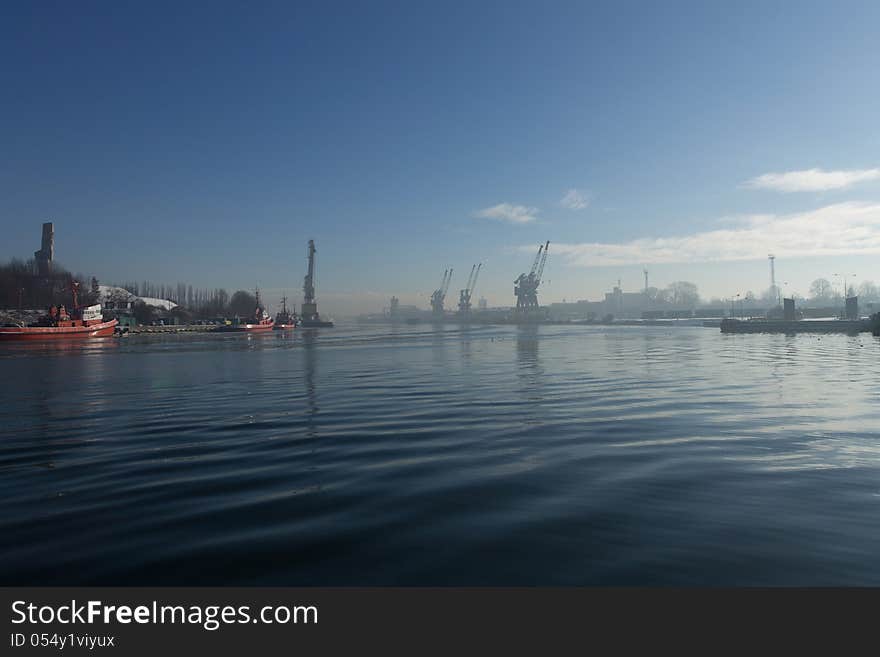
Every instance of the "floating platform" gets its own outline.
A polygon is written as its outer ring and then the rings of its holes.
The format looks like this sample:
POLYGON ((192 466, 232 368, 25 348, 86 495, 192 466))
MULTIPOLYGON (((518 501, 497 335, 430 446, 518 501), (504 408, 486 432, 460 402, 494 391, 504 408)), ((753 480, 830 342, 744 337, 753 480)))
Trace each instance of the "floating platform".
POLYGON ((790 334, 806 332, 813 333, 833 333, 856 334, 862 332, 869 332, 871 328, 869 320, 778 320, 756 319, 747 320, 725 319, 720 322, 720 329, 722 333, 781 333, 790 334))

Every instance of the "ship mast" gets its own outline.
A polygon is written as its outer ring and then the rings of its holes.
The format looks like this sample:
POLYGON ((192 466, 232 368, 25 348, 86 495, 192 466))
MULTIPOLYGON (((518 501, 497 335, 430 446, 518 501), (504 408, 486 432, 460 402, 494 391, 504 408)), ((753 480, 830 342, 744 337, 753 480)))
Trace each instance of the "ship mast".
POLYGON ((72 278, 71 279, 69 285, 72 294, 73 308, 71 309, 75 310, 79 307, 78 298, 78 292, 80 285, 80 283, 72 278))

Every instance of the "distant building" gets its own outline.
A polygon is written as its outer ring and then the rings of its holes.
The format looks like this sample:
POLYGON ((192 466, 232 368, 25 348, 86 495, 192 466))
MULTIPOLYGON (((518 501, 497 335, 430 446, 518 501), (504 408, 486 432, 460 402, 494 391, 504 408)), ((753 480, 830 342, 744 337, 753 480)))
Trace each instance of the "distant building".
MULTIPOLYGON (((618 319, 677 319, 693 317, 695 312, 692 307, 659 302, 650 298, 644 291, 627 293, 618 285, 604 295, 604 300, 596 301, 580 300, 574 303, 554 303, 549 305, 550 316, 556 320, 601 319, 610 315, 618 319)), ((724 309, 712 309, 712 316, 724 316, 724 309)))
POLYGON ((845 303, 845 315, 846 319, 851 320, 859 320, 859 315, 858 298, 856 295, 851 297, 847 297, 845 303))
POLYGON ((401 305, 398 297, 393 296, 390 301, 390 305, 387 317, 393 320, 402 320, 417 317, 421 312, 415 305, 401 305))
POLYGON ((619 286, 615 286, 611 292, 605 294, 605 314, 612 314, 616 317, 639 318, 645 312, 659 309, 655 303, 643 292, 625 293, 619 286))

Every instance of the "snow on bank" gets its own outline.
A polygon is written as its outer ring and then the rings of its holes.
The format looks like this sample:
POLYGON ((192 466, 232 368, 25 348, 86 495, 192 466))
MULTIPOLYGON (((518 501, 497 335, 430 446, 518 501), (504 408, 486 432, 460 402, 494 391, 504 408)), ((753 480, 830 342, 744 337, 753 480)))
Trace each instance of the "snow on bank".
POLYGON ((107 285, 98 285, 98 300, 103 306, 108 302, 121 303, 119 302, 132 303, 143 301, 146 305, 157 307, 166 310, 170 310, 178 306, 173 302, 162 299, 147 297, 140 297, 133 294, 123 288, 107 285))

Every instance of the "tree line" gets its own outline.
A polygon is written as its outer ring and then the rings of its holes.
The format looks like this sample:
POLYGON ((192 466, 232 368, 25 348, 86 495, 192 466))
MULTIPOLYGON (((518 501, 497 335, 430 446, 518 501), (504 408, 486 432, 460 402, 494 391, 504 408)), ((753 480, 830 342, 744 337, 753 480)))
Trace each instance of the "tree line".
POLYGON ((668 285, 664 288, 649 287, 644 291, 649 300, 658 305, 672 305, 680 307, 692 307, 700 304, 700 298, 697 285, 691 282, 685 281, 676 281, 668 285))
POLYGON ((90 305, 96 302, 98 296, 97 291, 98 282, 96 278, 79 273, 73 274, 56 262, 52 264, 52 272, 44 276, 38 275, 35 261, 31 259, 26 261, 15 258, 0 266, 0 308, 20 308, 25 309, 46 308, 52 305, 64 305, 70 308, 72 301, 70 281, 79 282, 78 298, 81 305, 90 305))

